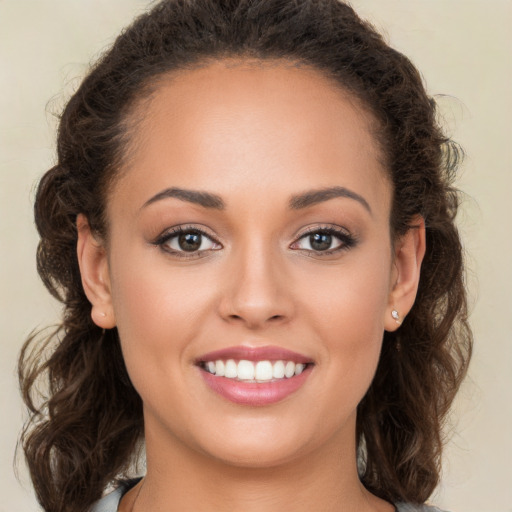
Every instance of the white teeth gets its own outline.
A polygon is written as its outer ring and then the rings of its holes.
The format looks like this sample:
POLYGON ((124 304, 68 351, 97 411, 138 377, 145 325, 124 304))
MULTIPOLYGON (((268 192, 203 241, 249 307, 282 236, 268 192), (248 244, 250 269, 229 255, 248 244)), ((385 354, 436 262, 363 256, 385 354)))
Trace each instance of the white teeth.
POLYGON ((253 380, 255 375, 255 367, 253 362, 245 360, 240 360, 238 364, 237 371, 237 375, 238 379, 243 380, 253 380))
POLYGON ((284 378, 285 374, 285 366, 283 361, 276 361, 273 366, 273 378, 280 379, 284 378))
POLYGON ((238 374, 237 373, 237 366, 234 360, 228 360, 225 364, 225 372, 224 376, 228 378, 237 378, 238 374))
POLYGON ((272 365, 270 361, 260 361, 256 364, 255 373, 255 379, 259 381, 270 381, 273 376, 273 370, 272 365))
POLYGON ((244 360, 237 361, 230 359, 226 361, 220 360, 203 362, 203 368, 210 373, 217 376, 246 381, 259 382, 266 382, 286 378, 290 378, 296 375, 300 375, 306 367, 306 364, 280 360, 273 362, 266 360, 255 362, 244 360))
POLYGON ((291 378, 295 373, 295 365, 292 361, 288 361, 286 364, 285 369, 285 377, 287 378, 291 378))
POLYGON ((209 373, 213 373, 218 376, 221 377, 225 375, 225 366, 224 361, 220 360, 217 360, 215 363, 215 371, 209 373))

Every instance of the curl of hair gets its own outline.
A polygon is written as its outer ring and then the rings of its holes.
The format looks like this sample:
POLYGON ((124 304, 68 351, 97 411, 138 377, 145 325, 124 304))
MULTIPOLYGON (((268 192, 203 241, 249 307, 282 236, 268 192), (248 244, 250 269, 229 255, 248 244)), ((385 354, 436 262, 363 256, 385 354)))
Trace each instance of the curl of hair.
POLYGON ((61 117, 57 142, 58 163, 40 180, 35 203, 35 218, 40 237, 37 259, 39 273, 48 290, 64 304, 64 318, 58 330, 40 343, 36 335, 27 340, 20 356, 19 375, 23 396, 32 416, 22 435, 22 443, 39 502, 47 512, 85 511, 102 493, 103 489, 126 469, 143 434, 142 404, 126 373, 116 329, 104 332, 92 323, 89 304, 82 287, 76 253, 76 216, 85 213, 93 230, 108 240, 108 225, 104 210, 108 193, 120 171, 130 143, 130 114, 140 99, 150 96, 160 77, 177 70, 191 68, 212 59, 237 58, 292 61, 317 69, 354 95, 375 120, 374 131, 383 152, 394 190, 390 230, 394 238, 405 234, 418 214, 425 218, 427 243, 416 303, 398 331, 385 334, 380 362, 374 380, 358 409, 357 430, 361 481, 371 492, 390 501, 424 502, 433 491, 439 478, 443 422, 468 366, 472 340, 468 324, 461 243, 454 223, 459 197, 452 184, 461 149, 443 135, 436 121, 435 104, 426 94, 420 75, 406 57, 389 47, 369 24, 361 20, 349 6, 336 0, 164 0, 138 19, 118 37, 111 49, 97 62, 68 103, 61 117), (48 393, 36 400, 36 383, 44 380, 48 393))

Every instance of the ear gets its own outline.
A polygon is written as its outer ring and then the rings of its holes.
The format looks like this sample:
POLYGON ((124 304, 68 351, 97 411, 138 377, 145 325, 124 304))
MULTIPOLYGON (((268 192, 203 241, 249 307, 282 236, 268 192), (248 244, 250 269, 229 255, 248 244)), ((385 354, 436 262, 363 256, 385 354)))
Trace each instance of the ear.
POLYGON ((85 293, 92 306, 91 313, 91 318, 96 325, 104 329, 114 328, 116 324, 112 304, 109 269, 107 254, 103 244, 94 237, 87 219, 84 214, 79 214, 77 218, 77 229, 78 233, 77 248, 77 253, 82 283, 85 293))
POLYGON ((414 304, 419 283, 421 266, 424 256, 426 248, 425 223, 423 218, 418 215, 413 219, 410 229, 401 237, 395 242, 392 281, 385 321, 385 329, 388 331, 396 331, 414 304))

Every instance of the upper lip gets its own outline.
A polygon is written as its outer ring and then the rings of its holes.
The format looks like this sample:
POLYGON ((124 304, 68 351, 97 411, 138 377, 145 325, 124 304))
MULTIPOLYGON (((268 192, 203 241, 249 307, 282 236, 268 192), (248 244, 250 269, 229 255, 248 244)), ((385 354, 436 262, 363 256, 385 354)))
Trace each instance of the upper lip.
POLYGON ((313 362, 312 359, 304 355, 281 347, 268 345, 259 347, 254 347, 241 345, 226 348, 210 352, 200 356, 196 359, 196 363, 211 361, 232 359, 237 360, 262 361, 263 360, 278 361, 276 360, 292 361, 296 363, 301 363, 305 364, 313 362))

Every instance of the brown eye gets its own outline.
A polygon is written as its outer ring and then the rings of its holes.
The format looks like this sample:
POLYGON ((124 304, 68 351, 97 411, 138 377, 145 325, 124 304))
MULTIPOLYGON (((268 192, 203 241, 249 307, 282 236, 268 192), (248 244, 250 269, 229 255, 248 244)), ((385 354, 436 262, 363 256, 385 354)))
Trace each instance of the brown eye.
POLYGON ((200 249, 202 241, 202 235, 197 232, 191 232, 187 233, 180 234, 177 238, 178 245, 181 250, 189 252, 195 251, 200 249))
POLYGON ((292 244, 291 248, 302 250, 319 255, 328 255, 348 249, 356 245, 356 239, 348 232, 344 229, 338 227, 328 226, 330 227, 312 229, 303 234, 297 241, 292 244))
POLYGON ((332 235, 325 233, 316 233, 309 236, 309 242, 312 249, 318 251, 322 251, 327 250, 331 248, 332 239, 332 235))
POLYGON ((156 240, 154 244, 161 246, 165 251, 178 256, 183 256, 187 253, 192 256, 195 255, 200 255, 200 253, 221 248, 222 246, 201 230, 197 229, 179 227, 166 233, 156 240))
POLYGON ((346 242, 347 235, 344 233, 336 234, 323 230, 319 230, 305 235, 297 242, 297 248, 317 252, 323 252, 335 250, 344 246, 346 242))

